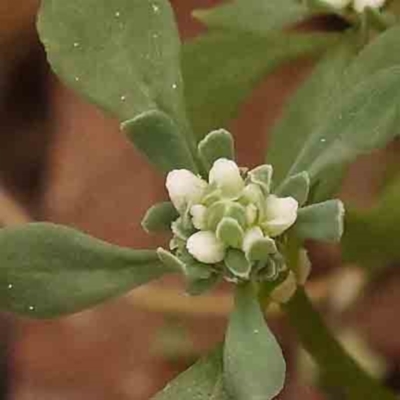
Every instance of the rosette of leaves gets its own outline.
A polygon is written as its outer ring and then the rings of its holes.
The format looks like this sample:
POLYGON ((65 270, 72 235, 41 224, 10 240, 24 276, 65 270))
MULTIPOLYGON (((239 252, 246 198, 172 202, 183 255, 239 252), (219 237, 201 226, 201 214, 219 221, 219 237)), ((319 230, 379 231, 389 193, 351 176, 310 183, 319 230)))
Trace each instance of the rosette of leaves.
MULTIPOLYGON (((338 241, 342 231, 343 208, 338 200, 327 200, 338 187, 344 168, 359 155, 384 145, 393 137, 400 97, 400 75, 397 26, 390 29, 361 51, 354 44, 354 36, 349 33, 331 51, 289 103, 273 130, 268 159, 274 170, 268 165, 238 172, 243 185, 237 193, 227 195, 221 183, 228 174, 215 172, 220 159, 233 162, 233 140, 226 131, 216 131, 215 120, 227 121, 226 108, 214 110, 222 119, 207 118, 212 97, 195 108, 190 107, 198 74, 181 73, 180 43, 171 8, 167 0, 43 0, 39 18, 39 32, 53 70, 62 80, 101 108, 119 118, 128 139, 164 174, 182 169, 206 184, 196 203, 180 205, 165 203, 152 208, 143 224, 149 230, 172 229, 174 236, 170 252, 128 249, 106 243, 67 227, 42 223, 0 230, 0 307, 4 310, 37 318, 57 317, 79 311, 123 294, 164 274, 183 270, 195 292, 200 293, 222 277, 235 283, 235 306, 231 315, 223 348, 195 366, 155 398, 160 399, 234 399, 245 400, 272 399, 281 391, 285 376, 285 363, 279 346, 264 319, 260 297, 273 294, 293 272, 296 287, 300 282, 301 249, 305 239, 338 241), (191 236, 208 231, 222 244, 222 259, 206 261, 189 242, 191 236), (273 233, 271 210, 271 201, 289 198, 292 208, 283 207, 283 229, 273 233), (211 129, 198 129, 197 121, 206 118, 211 129), (206 225, 197 224, 201 218, 194 208, 205 211, 206 225), (248 231, 258 227, 254 240, 245 241, 248 231), (212 130, 211 134, 198 144, 199 139, 212 130), (287 214, 296 216, 290 224, 287 214)), ((309 332, 299 323, 299 332, 311 351, 321 343, 321 366, 339 386, 343 377, 345 388, 355 399, 373 393, 375 398, 391 399, 387 392, 365 378, 362 385, 353 385, 353 376, 364 377, 357 367, 346 361, 341 368, 330 368, 324 357, 326 353, 322 342, 310 340, 309 332)), ((296 294, 289 307, 300 322, 316 321, 303 314, 296 294)), ((282 21, 299 21, 287 15, 290 0, 274 2, 282 21)), ((247 91, 240 90, 239 96, 225 95, 224 101, 232 100, 234 110, 247 91)), ((239 75, 229 74, 230 80, 246 75, 247 68, 242 68, 239 75)), ((226 78, 221 69, 215 80, 226 78)), ((330 353, 337 353, 335 346, 327 346, 330 353)), ((285 23, 274 24, 272 30, 281 28, 285 23)), ((339 350, 339 361, 345 356, 339 350)))

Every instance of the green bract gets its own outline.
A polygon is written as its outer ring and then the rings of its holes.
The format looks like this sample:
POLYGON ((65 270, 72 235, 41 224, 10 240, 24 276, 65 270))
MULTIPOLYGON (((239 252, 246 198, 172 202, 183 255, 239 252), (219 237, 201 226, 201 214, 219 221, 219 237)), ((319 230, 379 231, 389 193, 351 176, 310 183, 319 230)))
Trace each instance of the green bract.
POLYGON ((147 213, 143 225, 148 229, 170 226, 173 236, 170 242, 170 252, 159 248, 158 254, 164 264, 183 272, 189 281, 189 292, 196 295, 208 289, 222 278, 237 284, 248 281, 261 282, 272 281, 281 288, 271 294, 273 299, 287 301, 296 288, 296 273, 298 282, 305 283, 303 270, 309 263, 304 262, 304 268, 298 265, 296 271, 288 271, 286 259, 288 241, 294 238, 298 240, 312 239, 334 242, 339 241, 343 231, 344 206, 338 199, 312 205, 307 204, 310 180, 306 171, 295 175, 272 192, 273 166, 265 164, 250 170, 239 168, 234 161, 234 148, 232 136, 226 130, 212 131, 199 144, 199 156, 208 172, 208 180, 186 169, 176 169, 167 174, 166 185, 172 203, 164 203, 152 207, 147 213))

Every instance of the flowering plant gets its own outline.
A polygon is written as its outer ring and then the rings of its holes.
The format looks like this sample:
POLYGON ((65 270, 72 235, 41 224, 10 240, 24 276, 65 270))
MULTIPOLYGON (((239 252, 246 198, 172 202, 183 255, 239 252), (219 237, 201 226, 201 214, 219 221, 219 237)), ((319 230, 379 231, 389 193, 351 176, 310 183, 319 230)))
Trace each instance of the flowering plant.
POLYGON ((233 284, 235 301, 223 346, 196 364, 154 398, 158 400, 182 399, 247 400, 273 399, 284 385, 286 367, 280 346, 265 321, 263 311, 270 302, 279 303, 287 313, 306 348, 318 362, 325 375, 351 399, 394 399, 394 395, 363 372, 337 343, 313 308, 304 289, 311 267, 305 248, 308 240, 339 242, 343 233, 352 232, 351 218, 344 225, 345 207, 340 200, 334 199, 348 165, 361 155, 382 147, 394 137, 400 98, 400 75, 399 28, 396 17, 383 1, 371 0, 340 1, 334 0, 235 0, 193 14, 210 29, 205 35, 181 45, 168 0, 42 0, 38 27, 52 68, 62 80, 121 121, 121 131, 165 177, 170 201, 154 205, 145 215, 142 225, 149 232, 168 231, 171 237, 169 249, 135 250, 109 244, 69 228, 47 223, 38 223, 0 230, 0 305, 4 310, 37 318, 57 317, 86 309, 169 273, 184 273, 189 294, 201 295, 223 279, 233 284), (319 59, 314 71, 290 100, 272 129, 266 164, 250 169, 236 165, 233 136, 220 126, 226 126, 255 86, 279 65, 310 53, 319 59), (346 28, 339 33, 303 32, 284 29, 317 16, 333 14, 344 21, 346 28))

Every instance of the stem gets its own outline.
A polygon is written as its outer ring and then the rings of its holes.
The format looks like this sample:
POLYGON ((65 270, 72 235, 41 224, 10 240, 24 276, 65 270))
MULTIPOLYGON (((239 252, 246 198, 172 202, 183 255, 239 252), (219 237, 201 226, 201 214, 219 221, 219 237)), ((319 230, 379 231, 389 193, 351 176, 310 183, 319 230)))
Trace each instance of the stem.
POLYGON ((312 356, 319 365, 322 371, 328 380, 329 384, 343 390, 349 400, 364 400, 368 399, 391 400, 397 400, 397 396, 388 389, 381 385, 360 368, 358 364, 351 358, 340 344, 333 336, 314 307, 303 289, 299 288, 296 294, 292 299, 285 307, 290 320, 297 332, 301 341, 305 348, 312 356))

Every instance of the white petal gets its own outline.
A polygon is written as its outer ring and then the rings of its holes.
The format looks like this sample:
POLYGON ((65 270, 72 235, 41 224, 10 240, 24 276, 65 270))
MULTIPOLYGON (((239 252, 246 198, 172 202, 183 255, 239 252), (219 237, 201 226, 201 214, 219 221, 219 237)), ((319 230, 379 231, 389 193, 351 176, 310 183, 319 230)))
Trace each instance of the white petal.
POLYGON ((264 235, 260 227, 256 227, 250 228, 245 234, 243 241, 243 245, 242 248, 245 253, 247 253, 250 249, 255 241, 264 237, 264 235))
POLYGON ((272 236, 272 237, 280 235, 294 224, 297 218, 298 203, 293 197, 279 198, 274 195, 269 195, 266 201, 266 211, 265 222, 263 222, 263 226, 267 231, 268 235, 272 236))
POLYGON ((222 190, 225 195, 230 196, 236 196, 243 190, 244 186, 244 182, 241 176, 239 168, 235 162, 227 159, 222 158, 215 161, 213 166, 210 171, 209 176, 209 184, 216 184, 222 190))
POLYGON ((225 247, 223 243, 219 241, 214 233, 210 231, 200 231, 191 236, 188 240, 186 245, 187 249, 192 256, 197 260, 203 263, 210 264, 214 264, 220 262, 224 259, 225 255, 225 247))
POLYGON ((385 3, 386 0, 354 0, 354 4, 353 6, 356 11, 360 13, 363 12, 366 7, 369 7, 375 9, 381 8, 385 3))
POLYGON ((190 208, 190 213, 192 216, 192 222, 195 228, 201 230, 205 229, 206 225, 206 215, 207 209, 205 206, 201 205, 195 205, 190 208))
POLYGON ((169 173, 166 180, 166 186, 171 200, 177 210, 181 212, 183 211, 187 205, 194 204, 200 201, 207 186, 206 182, 188 170, 182 169, 180 170, 174 170, 169 173))
POLYGON ((296 280, 294 273, 290 271, 287 277, 284 282, 283 282, 276 288, 271 292, 271 299, 276 302, 279 303, 287 303, 292 297, 295 293, 297 289, 297 285, 296 280))
POLYGON ((321 0, 325 3, 329 5, 338 10, 346 8, 350 4, 352 0, 321 0))

